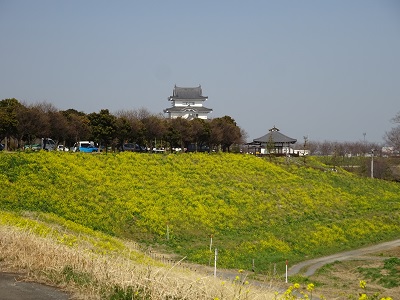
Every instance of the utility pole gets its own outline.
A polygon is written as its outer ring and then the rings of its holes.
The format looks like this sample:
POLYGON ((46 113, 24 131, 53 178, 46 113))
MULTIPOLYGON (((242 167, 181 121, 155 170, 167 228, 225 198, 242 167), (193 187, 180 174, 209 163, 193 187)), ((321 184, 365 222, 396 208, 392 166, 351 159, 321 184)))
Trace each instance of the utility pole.
POLYGON ((371 160, 371 178, 374 178, 374 149, 372 149, 371 160))

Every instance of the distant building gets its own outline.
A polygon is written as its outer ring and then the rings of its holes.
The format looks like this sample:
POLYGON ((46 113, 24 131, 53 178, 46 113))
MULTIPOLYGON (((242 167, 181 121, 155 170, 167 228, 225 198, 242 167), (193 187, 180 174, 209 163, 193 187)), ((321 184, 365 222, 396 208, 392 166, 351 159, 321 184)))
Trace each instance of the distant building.
MULTIPOLYGON (((289 137, 279 132, 279 129, 274 126, 273 128, 269 129, 269 133, 266 134, 261 137, 254 139, 253 142, 248 144, 249 147, 254 147, 258 153, 263 154, 273 153, 279 155, 294 154, 298 155, 301 153, 295 153, 291 145, 296 143, 297 140, 289 137)), ((305 155, 305 153, 302 154, 305 155)))
POLYGON ((395 148, 393 147, 384 146, 386 147, 382 147, 381 151, 382 155, 387 157, 388 156, 397 156, 399 155, 399 151, 395 150, 395 148))
POLYGON ((202 89, 200 85, 197 87, 178 87, 175 85, 172 96, 167 97, 170 102, 171 100, 172 107, 164 109, 164 113, 166 113, 170 119, 180 117, 191 120, 197 118, 203 119, 207 119, 210 112, 212 112, 212 109, 204 107, 203 104, 209 97, 202 95, 202 89))

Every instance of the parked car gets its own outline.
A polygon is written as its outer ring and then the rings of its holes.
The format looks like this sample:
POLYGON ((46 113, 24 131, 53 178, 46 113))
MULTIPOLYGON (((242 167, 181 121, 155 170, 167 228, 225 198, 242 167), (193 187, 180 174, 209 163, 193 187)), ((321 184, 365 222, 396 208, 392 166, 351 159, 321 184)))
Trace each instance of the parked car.
POLYGON ((151 150, 155 153, 164 153, 165 151, 165 149, 163 148, 154 148, 151 150))
POLYGON ((89 153, 98 152, 99 150, 99 148, 95 146, 93 142, 89 141, 82 141, 75 143, 75 144, 73 148, 73 152, 82 152, 89 153))
POLYGON ((139 152, 145 152, 147 151, 146 147, 141 146, 137 144, 131 143, 126 143, 119 149, 122 151, 139 152))
POLYGON ((197 148, 195 144, 189 144, 186 149, 186 152, 210 152, 210 148, 208 146, 204 145, 197 145, 197 148))
POLYGON ((64 146, 65 145, 58 145, 57 147, 57 151, 69 151, 69 148, 64 146))
POLYGON ((56 143, 50 138, 44 138, 40 139, 36 139, 35 143, 29 145, 25 145, 24 148, 26 150, 32 150, 37 151, 42 149, 45 150, 50 151, 55 149, 56 147, 56 143))

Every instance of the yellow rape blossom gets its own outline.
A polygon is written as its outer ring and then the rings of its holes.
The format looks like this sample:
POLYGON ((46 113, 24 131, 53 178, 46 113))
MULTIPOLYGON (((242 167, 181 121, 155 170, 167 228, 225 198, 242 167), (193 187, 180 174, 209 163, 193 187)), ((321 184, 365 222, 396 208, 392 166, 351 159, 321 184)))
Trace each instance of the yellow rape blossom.
POLYGON ((311 283, 307 285, 307 291, 308 291, 312 292, 314 289, 314 285, 315 284, 311 283))
POLYGON ((362 280, 361 280, 359 284, 362 289, 365 289, 366 285, 366 281, 362 280))
POLYGON ((368 298, 368 296, 364 293, 360 295, 359 300, 367 300, 368 298))

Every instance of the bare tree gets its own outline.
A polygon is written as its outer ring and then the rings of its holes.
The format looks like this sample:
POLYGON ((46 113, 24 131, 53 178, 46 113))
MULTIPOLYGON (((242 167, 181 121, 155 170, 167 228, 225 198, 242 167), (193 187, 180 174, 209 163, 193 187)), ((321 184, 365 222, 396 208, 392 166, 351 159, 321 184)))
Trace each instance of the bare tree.
POLYGON ((90 132, 89 120, 86 114, 82 112, 79 112, 74 109, 68 109, 68 110, 60 112, 65 116, 67 120, 67 129, 66 127, 67 135, 67 144, 72 144, 78 141, 82 140, 86 140, 90 138, 91 130, 90 132))
POLYGON ((47 115, 48 115, 49 122, 50 128, 50 132, 49 136, 55 139, 58 143, 62 143, 64 146, 66 143, 66 141, 68 137, 68 131, 65 129, 68 128, 68 121, 67 119, 61 112, 57 111, 49 111, 47 115))
POLYGON ((316 141, 308 141, 308 142, 307 146, 309 151, 310 151, 310 155, 317 155, 321 154, 319 152, 320 143, 316 141))
POLYGON ((308 136, 303 136, 304 141, 303 146, 303 161, 305 165, 306 163, 306 157, 307 159, 306 151, 308 147, 309 143, 309 141, 308 136))
POLYGON ((321 155, 326 156, 331 155, 333 152, 333 146, 331 142, 325 140, 325 141, 320 144, 320 149, 321 155))
POLYGON ((160 141, 164 136, 166 132, 166 125, 164 120, 162 117, 155 115, 150 115, 140 120, 144 126, 144 135, 147 147, 153 145, 155 148, 157 145, 157 140, 160 141))
POLYGON ((20 144, 20 141, 25 141, 31 144, 34 139, 44 137, 48 134, 49 130, 49 124, 47 116, 45 113, 35 106, 26 107, 22 105, 17 111, 17 117, 18 121, 16 137, 20 144))
POLYGON ((398 151, 400 150, 400 112, 398 112, 396 116, 393 119, 392 117, 392 122, 399 125, 396 126, 391 129, 390 131, 386 132, 384 138, 388 145, 398 151))
POLYGON ((212 119, 210 122, 210 134, 209 143, 210 149, 213 148, 218 147, 221 145, 223 137, 223 130, 221 126, 219 126, 219 120, 217 119, 212 119))

